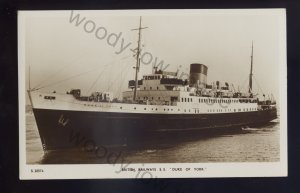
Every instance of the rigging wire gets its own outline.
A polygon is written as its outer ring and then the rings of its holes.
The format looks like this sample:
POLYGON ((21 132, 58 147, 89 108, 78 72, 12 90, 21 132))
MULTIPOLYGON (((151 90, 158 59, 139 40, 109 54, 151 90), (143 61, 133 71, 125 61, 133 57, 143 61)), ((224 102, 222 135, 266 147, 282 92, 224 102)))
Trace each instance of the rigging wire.
MULTIPOLYGON (((128 62, 130 61, 126 60, 124 60, 130 57, 132 56, 130 55, 126 55, 128 56, 122 57, 120 60, 122 61, 123 60, 125 61, 123 65, 124 66, 121 70, 118 77, 117 75, 116 78, 114 80, 107 83, 108 86, 107 87, 108 92, 112 86, 117 80, 118 78, 122 77, 122 74, 127 67, 127 71, 126 72, 128 72, 128 70, 132 67, 130 66, 129 66, 128 62)), ((124 81, 123 79, 122 82, 124 81)), ((130 63, 131 65, 131 62, 130 63)))
POLYGON ((121 97, 122 92, 121 91, 122 87, 124 84, 125 82, 126 84, 125 78, 126 78, 130 68, 127 68, 127 69, 122 79, 121 78, 121 82, 118 90, 119 92, 117 96, 119 97, 117 98, 121 97))
POLYGON ((69 65, 74 64, 74 61, 77 61, 78 62, 77 58, 83 58, 80 56, 83 56, 87 51, 87 49, 83 49, 86 51, 84 52, 80 52, 80 54, 75 57, 70 61, 65 64, 60 68, 56 71, 51 74, 37 85, 38 86, 33 87, 33 90, 38 90, 38 87, 40 87, 46 82, 50 79, 54 77, 59 73, 66 67, 71 66, 69 65))
MULTIPOLYGON (((112 84, 113 86, 118 79, 119 79, 122 74, 122 73, 125 69, 125 68, 130 69, 130 67, 128 68, 127 65, 124 65, 123 69, 121 70, 119 76, 118 76, 109 84, 108 85, 107 90, 109 91, 112 86, 112 84)), ((122 81, 123 83, 123 80, 122 81)))
POLYGON ((243 82, 241 87, 242 89, 243 91, 244 89, 245 83, 247 82, 248 78, 248 76, 243 82))
POLYGON ((91 70, 80 73, 69 77, 59 81, 49 84, 46 85, 41 87, 32 89, 33 90, 39 90, 44 88, 53 86, 69 80, 83 75, 94 71, 95 69, 100 68, 98 67, 96 68, 95 68, 91 70))
POLYGON ((106 69, 106 67, 112 64, 113 62, 110 63, 104 66, 103 70, 100 72, 98 76, 92 84, 88 90, 87 93, 89 93, 91 89, 95 86, 99 79, 106 69))
POLYGON ((263 95, 264 93, 259 84, 258 83, 258 82, 255 77, 256 76, 253 76, 256 83, 259 89, 262 93, 263 95))

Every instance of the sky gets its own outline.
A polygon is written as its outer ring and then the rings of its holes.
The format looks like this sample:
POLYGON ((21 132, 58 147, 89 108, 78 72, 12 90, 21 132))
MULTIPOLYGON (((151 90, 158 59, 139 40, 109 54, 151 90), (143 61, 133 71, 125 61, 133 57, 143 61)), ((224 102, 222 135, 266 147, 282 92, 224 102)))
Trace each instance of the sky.
POLYGON ((29 65, 30 67, 30 82, 31 88, 38 87, 45 87, 40 90, 60 92, 64 93, 73 88, 80 88, 83 94, 89 95, 92 91, 112 91, 116 97, 120 97, 122 91, 128 90, 128 81, 134 79, 134 70, 135 62, 134 53, 129 49, 135 49, 137 45, 138 32, 130 29, 138 28, 140 15, 142 17, 142 27, 148 27, 142 30, 141 44, 144 63, 141 64, 139 76, 151 74, 153 63, 164 62, 163 68, 167 71, 175 71, 179 68, 179 73, 188 73, 190 63, 201 63, 208 66, 208 84, 215 81, 226 82, 234 85, 236 89, 247 90, 250 68, 251 45, 253 40, 254 49, 253 58, 253 72, 254 76, 253 87, 253 92, 263 92, 267 95, 273 94, 275 98, 279 99, 279 88, 282 72, 280 66, 285 65, 285 40, 284 33, 285 27, 283 22, 284 14, 283 10, 191 10, 171 11, 161 10, 153 11, 149 10, 129 11, 24 11, 19 14, 19 40, 24 46, 20 51, 24 56, 24 60, 21 65, 25 65, 26 81, 26 90, 29 86, 29 65))

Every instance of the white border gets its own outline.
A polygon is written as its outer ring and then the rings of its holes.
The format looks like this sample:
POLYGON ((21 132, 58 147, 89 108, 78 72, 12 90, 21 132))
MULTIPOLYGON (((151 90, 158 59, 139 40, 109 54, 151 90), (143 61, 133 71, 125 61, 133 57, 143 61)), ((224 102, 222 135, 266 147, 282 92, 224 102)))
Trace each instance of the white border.
MULTIPOLYGON (((246 9, 224 10, 226 9, 214 10, 209 10, 129 10, 101 11, 103 14, 108 15, 122 14, 127 15, 136 15, 141 12, 145 15, 156 15, 185 14, 189 15, 198 14, 219 14, 233 14, 274 15, 280 17, 279 25, 280 55, 280 123, 280 162, 236 163, 188 163, 156 164, 130 164, 129 168, 139 168, 143 167, 150 168, 177 168, 183 168, 182 172, 175 171, 161 172, 151 172, 151 174, 142 172, 126 172, 116 173, 120 170, 121 164, 117 164, 113 165, 109 164, 72 164, 68 165, 64 164, 60 165, 26 164, 26 135, 25 112, 25 97, 27 93, 25 91, 25 51, 25 17, 31 14, 40 14, 43 16, 48 14, 59 16, 63 11, 56 11, 55 15, 52 11, 18 11, 18 62, 19 84, 19 131, 20 179, 77 179, 112 178, 183 178, 238 177, 259 177, 282 176, 287 176, 287 70, 286 39, 286 13, 285 9, 246 9), (45 172, 30 173, 31 169, 41 169, 45 172), (203 168, 203 170, 195 172, 193 168, 203 168), (191 168, 191 171, 186 171, 186 168, 191 168)), ((86 11, 85 14, 92 14, 96 12, 99 13, 99 11, 86 11)))

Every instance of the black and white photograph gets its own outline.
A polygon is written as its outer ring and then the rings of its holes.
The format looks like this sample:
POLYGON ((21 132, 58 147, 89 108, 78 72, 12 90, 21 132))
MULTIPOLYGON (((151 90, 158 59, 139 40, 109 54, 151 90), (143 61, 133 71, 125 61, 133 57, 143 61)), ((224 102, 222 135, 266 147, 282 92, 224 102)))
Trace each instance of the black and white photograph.
POLYGON ((104 178, 157 178, 252 177, 287 176, 287 103, 286 20, 285 9, 232 9, 204 10, 105 10, 82 11, 76 10, 54 11, 18 11, 19 110, 20 179, 81 179, 104 178))

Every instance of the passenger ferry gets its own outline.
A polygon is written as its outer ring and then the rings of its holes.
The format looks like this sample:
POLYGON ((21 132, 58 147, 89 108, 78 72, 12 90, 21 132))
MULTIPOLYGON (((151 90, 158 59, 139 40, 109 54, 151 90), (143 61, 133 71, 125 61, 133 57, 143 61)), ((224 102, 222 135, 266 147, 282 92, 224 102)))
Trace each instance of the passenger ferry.
POLYGON ((276 101, 266 100, 260 101, 252 91, 253 44, 252 49, 248 92, 239 92, 227 83, 216 81, 211 84, 207 83, 208 66, 198 63, 190 64, 190 70, 189 79, 181 79, 176 72, 168 72, 154 68, 152 73, 143 76, 139 81, 138 76, 140 65, 140 33, 142 28, 140 21, 135 71, 135 79, 128 82, 128 90, 123 92, 121 100, 113 97, 113 93, 97 91, 88 96, 83 96, 80 89, 73 89, 65 93, 58 93, 54 92, 48 93, 42 92, 36 89, 29 89, 28 92, 44 150, 49 150, 73 147, 77 145, 70 141, 74 136, 77 140, 87 139, 98 145, 109 144, 124 144, 137 139, 150 138, 164 133, 189 132, 208 129, 240 127, 265 124, 277 118, 276 101))

